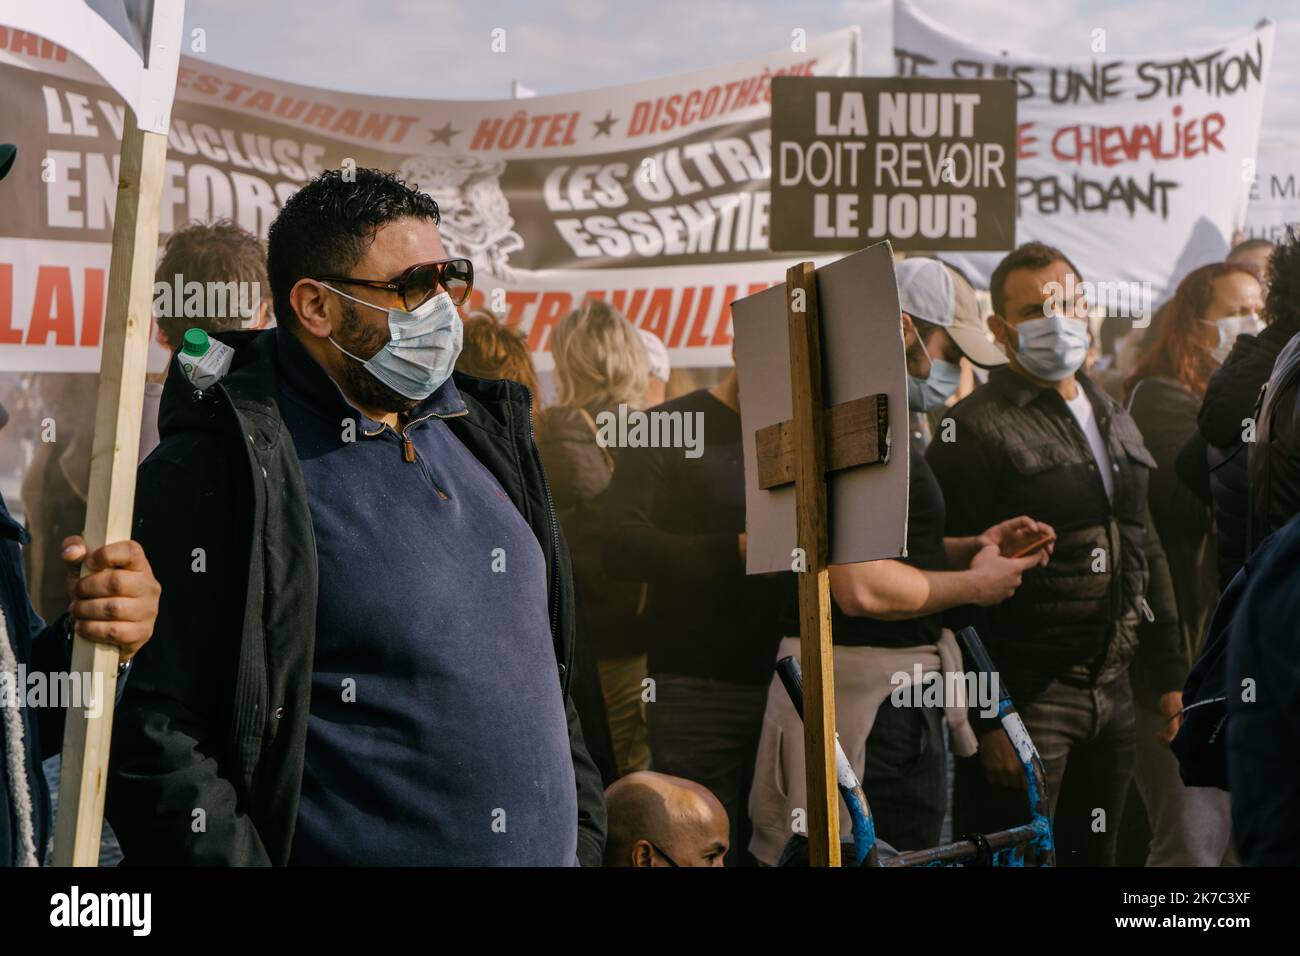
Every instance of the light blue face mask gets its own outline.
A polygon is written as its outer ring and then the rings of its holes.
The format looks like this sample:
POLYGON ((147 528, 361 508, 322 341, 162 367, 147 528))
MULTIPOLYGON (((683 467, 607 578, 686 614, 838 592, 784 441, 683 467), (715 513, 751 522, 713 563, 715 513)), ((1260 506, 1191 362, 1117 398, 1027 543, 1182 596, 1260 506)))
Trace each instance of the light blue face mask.
POLYGON ((449 378, 462 348, 463 326, 459 313, 447 292, 439 292, 411 313, 399 308, 386 309, 349 295, 322 283, 340 296, 387 313, 390 339, 371 359, 363 359, 342 348, 331 337, 329 341, 342 353, 360 362, 370 374, 402 396, 417 401, 425 400, 449 378))
POLYGON ((1055 315, 1026 321, 1014 327, 1018 333, 1017 362, 1029 374, 1046 381, 1062 381, 1082 367, 1089 348, 1088 326, 1084 320, 1055 315))
POLYGON ((920 379, 909 374, 907 382, 907 394, 909 410, 916 412, 928 412, 943 406, 959 386, 961 378, 960 366, 941 359, 931 359, 931 370, 928 378, 920 379))

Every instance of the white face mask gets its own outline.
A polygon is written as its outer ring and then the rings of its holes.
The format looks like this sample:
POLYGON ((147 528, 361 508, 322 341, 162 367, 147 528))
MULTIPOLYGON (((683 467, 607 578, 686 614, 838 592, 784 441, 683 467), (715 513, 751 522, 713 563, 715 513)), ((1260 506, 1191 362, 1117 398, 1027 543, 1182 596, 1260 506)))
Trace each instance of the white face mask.
POLYGON ((459 313, 447 292, 437 293, 411 313, 397 307, 386 309, 349 295, 322 283, 341 296, 388 314, 389 341, 368 360, 352 354, 329 338, 330 342, 342 353, 360 362, 370 374, 402 396, 417 402, 427 398, 449 378, 462 348, 463 326, 459 313))
POLYGON ((1258 315, 1254 312, 1241 316, 1230 316, 1208 323, 1218 326, 1219 340, 1217 346, 1212 349, 1212 357, 1220 364, 1224 363, 1239 334, 1256 335, 1265 327, 1258 315))

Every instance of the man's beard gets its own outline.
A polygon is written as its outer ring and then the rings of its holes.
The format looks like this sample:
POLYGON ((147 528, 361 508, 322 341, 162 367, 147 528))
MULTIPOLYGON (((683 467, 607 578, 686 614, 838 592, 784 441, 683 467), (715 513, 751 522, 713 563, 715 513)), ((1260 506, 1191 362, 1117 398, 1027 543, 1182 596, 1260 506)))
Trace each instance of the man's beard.
MULTIPOLYGON (((343 390, 354 403, 367 409, 407 414, 418 405, 419 401, 402 395, 378 379, 358 361, 344 354, 343 390)), ((335 338, 339 345, 356 356, 372 357, 389 342, 386 332, 369 326, 361 319, 358 306, 346 300, 342 300, 343 324, 335 338)))

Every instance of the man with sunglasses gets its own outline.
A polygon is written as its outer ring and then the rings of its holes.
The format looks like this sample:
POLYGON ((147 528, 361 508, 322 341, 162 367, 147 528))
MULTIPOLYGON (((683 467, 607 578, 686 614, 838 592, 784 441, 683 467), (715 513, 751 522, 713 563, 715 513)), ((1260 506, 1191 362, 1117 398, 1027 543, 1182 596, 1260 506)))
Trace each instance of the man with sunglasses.
POLYGON ((436 202, 386 173, 359 168, 354 182, 327 171, 289 199, 269 232, 268 268, 279 328, 217 335, 237 351, 228 376, 202 393, 182 375, 169 375, 161 411, 162 444, 141 470, 137 531, 168 592, 159 616, 169 647, 143 661, 118 714, 109 810, 129 862, 256 864, 600 865, 606 824, 599 776, 586 751, 569 691, 575 614, 570 565, 531 434, 530 394, 519 384, 452 374, 462 336, 458 308, 472 291, 472 264, 444 251, 436 202))

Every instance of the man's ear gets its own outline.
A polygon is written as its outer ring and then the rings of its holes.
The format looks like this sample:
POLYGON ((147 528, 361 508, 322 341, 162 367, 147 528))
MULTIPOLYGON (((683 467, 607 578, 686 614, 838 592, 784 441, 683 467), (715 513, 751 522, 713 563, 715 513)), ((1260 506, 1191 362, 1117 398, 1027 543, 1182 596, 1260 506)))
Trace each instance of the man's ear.
POLYGON ((638 840, 633 845, 630 852, 630 863, 631 867, 645 868, 653 866, 653 849, 648 841, 644 840, 638 840))
POLYGON ((1011 337, 1008 331, 1008 322, 997 314, 990 314, 986 319, 986 324, 996 342, 1009 357, 1016 351, 1016 343, 1011 342, 1011 337))
POLYGON ((158 344, 169 352, 173 350, 160 324, 155 323, 155 338, 158 344))
POLYGON ((901 318, 905 349, 905 356, 907 372, 915 378, 924 379, 929 377, 931 369, 931 359, 909 314, 903 311, 901 318))
POLYGON ((271 301, 263 298, 259 304, 257 319, 254 329, 262 329, 268 327, 271 319, 271 301))
POLYGON ((333 321, 329 312, 329 300, 335 296, 322 285, 314 281, 304 278, 295 284, 290 293, 290 304, 297 316, 299 324, 310 334, 322 339, 330 336, 333 331, 333 321))

